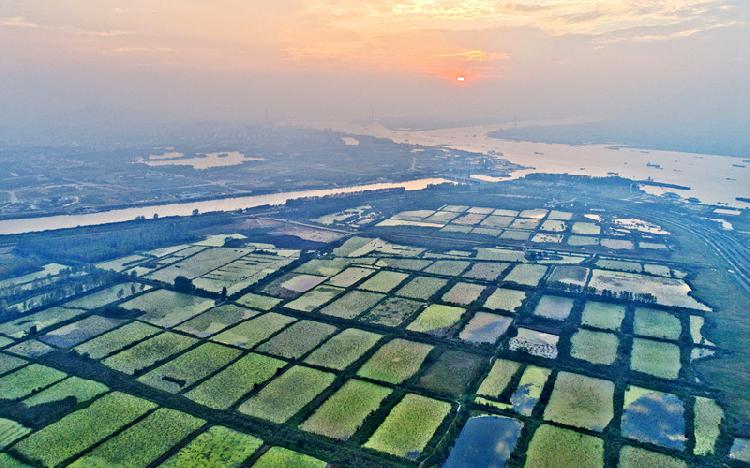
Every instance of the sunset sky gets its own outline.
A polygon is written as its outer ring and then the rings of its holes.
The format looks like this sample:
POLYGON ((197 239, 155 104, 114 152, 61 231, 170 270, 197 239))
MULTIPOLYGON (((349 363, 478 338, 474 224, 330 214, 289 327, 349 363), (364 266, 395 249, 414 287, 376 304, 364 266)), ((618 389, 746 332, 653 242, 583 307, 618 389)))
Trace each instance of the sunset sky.
POLYGON ((97 0, 6 0, 0 3, 0 121, 60 117, 88 108, 126 111, 159 119, 253 119, 268 109, 280 118, 352 118, 376 111, 379 115, 417 119, 438 114, 460 119, 481 116, 488 118, 595 118, 653 109, 679 113, 683 109, 712 115, 720 110, 724 116, 748 116, 750 70, 750 2, 743 0, 464 0, 277 0, 270 2, 254 0, 137 0, 133 1, 97 0))

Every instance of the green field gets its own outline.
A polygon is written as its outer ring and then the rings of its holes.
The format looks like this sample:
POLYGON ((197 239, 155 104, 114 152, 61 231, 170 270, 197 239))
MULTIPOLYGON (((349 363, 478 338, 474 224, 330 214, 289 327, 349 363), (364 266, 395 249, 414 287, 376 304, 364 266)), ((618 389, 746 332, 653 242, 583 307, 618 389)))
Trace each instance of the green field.
MULTIPOLYGON (((0 451, 10 446, 17 440, 31 432, 32 430, 10 419, 0 418, 0 451)), ((0 466, 7 466, 2 463, 5 462, 0 458, 0 466)))
POLYGON ((96 467, 105 468, 115 466, 147 466, 158 458, 183 439, 201 427, 206 422, 182 412, 171 409, 158 409, 145 418, 75 461, 70 466, 75 468, 96 467))
POLYGON ((375 292, 387 293, 394 289, 406 279, 408 275, 403 273, 388 271, 380 271, 360 285, 358 289, 375 292))
POLYGON ((298 358, 315 348, 324 340, 337 331, 337 328, 331 325, 319 322, 303 320, 293 324, 258 347, 258 351, 275 355, 283 358, 292 359, 298 358))
POLYGON ((464 306, 468 306, 477 300, 482 294, 486 287, 484 286, 471 283, 458 282, 448 291, 442 296, 442 301, 451 304, 455 304, 464 306))
POLYGON ((141 311, 145 313, 140 318, 145 321, 161 327, 171 327, 209 309, 214 304, 213 300, 167 290, 157 290, 139 296, 120 305, 124 309, 141 311))
POLYGON ((590 468, 600 468, 604 466, 604 444, 602 439, 588 435, 546 424, 542 424, 535 432, 527 449, 525 467, 548 467, 552 468, 565 467, 590 468))
POLYGON ((609 333, 580 329, 571 336, 571 349, 570 353, 572 357, 600 365, 610 365, 614 363, 617 358, 617 353, 619 342, 617 335, 609 333))
POLYGON ((472 264, 471 268, 463 274, 463 277, 467 278, 491 281, 497 280, 508 267, 510 263, 496 262, 479 262, 472 264))
POLYGON ((127 324, 119 328, 92 339, 74 348, 79 354, 86 355, 93 359, 100 359, 118 351, 131 344, 155 335, 161 331, 160 329, 151 325, 135 321, 127 324))
POLYGON ((717 441, 720 435, 720 426, 724 417, 724 413, 720 406, 712 399, 703 397, 696 397, 694 405, 694 419, 695 441, 694 453, 697 455, 708 455, 714 453, 717 441))
POLYGON ((414 394, 407 394, 390 412, 386 418, 366 443, 364 447, 388 453, 405 458, 416 459, 434 436, 436 430, 451 410, 451 405, 446 402, 414 394))
POLYGON ((354 328, 348 328, 331 338, 309 355, 304 362, 310 364, 338 370, 343 370, 354 362, 375 345, 382 337, 381 335, 354 328))
POLYGON ((407 330, 439 336, 444 336, 449 334, 452 327, 458 322, 465 311, 464 308, 434 304, 424 309, 407 327, 407 330))
POLYGON ((165 332, 148 339, 109 357, 102 361, 105 365, 121 372, 132 375, 136 374, 142 370, 168 358, 173 355, 185 350, 197 342, 196 339, 170 332, 165 332))
POLYGON ((291 317, 273 312, 269 312, 253 319, 243 322, 216 335, 211 340, 229 345, 250 349, 296 320, 291 317))
POLYGON ((631 370, 642 372, 648 374, 665 379, 677 379, 681 368, 680 357, 680 350, 678 346, 673 344, 648 339, 634 338, 631 354, 631 359, 630 366, 631 370))
POLYGON ((271 421, 279 424, 283 423, 300 411, 304 406, 321 393, 333 382, 335 375, 299 365, 291 368, 272 381, 257 393, 240 405, 239 411, 247 415, 271 421))
POLYGON ((394 339, 379 348, 359 370, 356 375, 395 384, 401 383, 413 376, 420 368, 422 363, 433 348, 431 345, 400 339, 394 339))
POLYGON ((680 320, 676 317, 664 311, 648 308, 643 308, 637 307, 635 311, 633 326, 634 332, 637 335, 649 337, 663 338, 675 341, 679 339, 682 329, 680 320))
POLYGON ((620 450, 619 463, 619 467, 624 468, 641 468, 648 467, 671 468, 686 468, 687 466, 683 461, 661 453, 654 452, 631 446, 625 446, 620 450))
POLYGON ((601 302, 591 301, 587 301, 582 312, 581 324, 600 329, 616 331, 620 329, 622 322, 625 317, 625 308, 624 306, 601 302))
POLYGON ((281 299, 276 298, 253 293, 247 293, 235 301, 239 304, 253 309, 267 311, 271 309, 281 302, 281 299))
POLYGON ((462 351, 447 350, 428 365, 420 377, 417 384, 421 387, 438 393, 457 397, 466 392, 470 384, 476 380, 486 361, 483 357, 462 351))
POLYGON ((551 374, 550 369, 532 365, 528 365, 524 370, 516 389, 510 398, 511 405, 514 411, 525 416, 530 416, 540 399, 545 385, 551 374))
POLYGON ((71 309, 59 307, 52 307, 31 314, 25 315, 19 318, 5 322, 0 324, 0 334, 13 338, 22 338, 26 335, 28 331, 34 327, 39 331, 43 330, 59 323, 65 322, 85 313, 84 309, 71 309))
POLYGON ((562 424, 579 427, 595 431, 602 432, 612 419, 614 415, 613 400, 615 387, 613 382, 561 371, 556 378, 553 391, 544 413, 544 419, 562 424))
POLYGON ((335 439, 347 439, 353 435, 368 416, 379 408, 382 402, 391 392, 389 388, 358 380, 349 380, 323 403, 300 427, 301 429, 335 439))
POLYGON ((31 460, 37 460, 41 463, 48 466, 55 466, 67 459, 84 451, 122 427, 131 422, 156 406, 152 403, 132 396, 120 393, 111 393, 100 398, 92 403, 89 407, 74 412, 32 434, 15 445, 14 449, 31 460))
POLYGON ((200 404, 216 409, 227 409, 238 401, 246 394, 253 390, 255 386, 264 383, 273 377, 279 369, 286 365, 285 361, 253 353, 249 353, 189 391, 186 396, 200 404))
POLYGON ((26 409, 30 409, 40 405, 58 402, 69 398, 73 398, 77 404, 86 402, 108 391, 107 386, 97 381, 82 379, 76 376, 72 376, 61 381, 23 400, 22 404, 26 409))
POLYGON ((335 276, 328 280, 328 284, 338 287, 346 288, 351 286, 378 271, 371 268, 366 268, 353 266, 347 268, 335 276))
POLYGON ((207 430, 200 434, 163 463, 158 466, 162 468, 195 468, 220 466, 225 467, 234 467, 239 466, 262 446, 263 441, 253 436, 246 434, 221 426, 212 426, 207 430))
POLYGON ((193 335, 200 338, 204 338, 216 334, 228 327, 240 322, 256 316, 259 312, 249 309, 231 304, 227 304, 213 308, 183 323, 174 329, 193 335))
POLYGON ((83 319, 63 326, 49 332, 40 338, 44 343, 60 348, 71 348, 91 338, 104 333, 114 328, 123 323, 123 321, 100 316, 98 315, 93 315, 83 319))
POLYGON ((522 263, 514 266, 510 272, 503 280, 507 282, 512 282, 523 286, 536 287, 547 271, 547 267, 544 265, 522 263))
POLYGON ((422 271, 424 272, 432 274, 455 277, 455 276, 459 276, 470 266, 470 262, 465 261, 447 260, 438 260, 422 271))
POLYGON ((485 302, 484 307, 493 310, 499 310, 511 312, 516 312, 521 306, 526 297, 526 292, 503 288, 498 288, 489 296, 485 302))
POLYGON ((56 369, 38 364, 30 364, 0 378, 0 399, 5 400, 14 400, 26 397, 34 392, 57 382, 65 378, 67 374, 56 369))
POLYGON ((185 353, 140 377, 138 380, 149 385, 171 393, 178 393, 223 367, 240 355, 239 350, 211 342, 203 344, 192 350, 185 353))
POLYGON ((281 447, 274 446, 264 453, 256 462, 252 468, 276 468, 280 467, 289 468, 325 468, 327 463, 308 455, 297 452, 281 447))
POLYGON ((409 299, 397 297, 388 297, 358 319, 362 321, 392 327, 396 327, 400 325, 419 310, 424 304, 424 303, 409 299))
POLYGON ((284 307, 294 310, 305 312, 310 312, 327 303, 345 291, 344 289, 326 285, 320 285, 297 298, 292 301, 285 304, 284 307))
POLYGON ((372 292, 354 290, 347 293, 334 301, 330 304, 321 309, 320 313, 346 319, 353 319, 372 307, 385 297, 385 294, 372 292))
POLYGON ((448 283, 448 280, 440 278, 421 276, 416 276, 397 291, 396 294, 400 296, 413 299, 428 300, 448 283))
POLYGON ((492 367, 477 391, 477 395, 484 395, 493 398, 497 398, 506 389, 512 378, 517 372, 521 366, 518 362, 497 358, 492 367))

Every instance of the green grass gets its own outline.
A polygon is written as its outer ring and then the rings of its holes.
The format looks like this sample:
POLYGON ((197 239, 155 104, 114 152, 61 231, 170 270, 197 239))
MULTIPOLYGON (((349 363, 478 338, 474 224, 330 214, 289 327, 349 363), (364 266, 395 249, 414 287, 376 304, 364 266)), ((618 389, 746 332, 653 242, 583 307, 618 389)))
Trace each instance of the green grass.
POLYGON ((463 308, 436 304, 432 304, 419 314, 418 317, 407 326, 407 330, 424 333, 427 333, 439 336, 444 336, 449 334, 452 327, 458 322, 465 311, 463 308))
POLYGON ((359 370, 356 375, 395 384, 401 383, 413 376, 420 368, 423 362, 433 347, 427 344, 399 339, 394 339, 379 348, 359 370))
POLYGON ((448 291, 442 296, 442 301, 447 303, 468 306, 477 300, 485 290, 485 286, 470 283, 458 282, 448 291))
POLYGON ((541 298, 534 311, 534 315, 552 320, 563 321, 567 319, 573 307, 573 299, 558 296, 544 295, 541 298))
POLYGON ((374 307, 368 312, 358 319, 359 320, 385 326, 394 327, 401 325, 406 320, 419 310, 425 304, 414 300, 397 297, 389 297, 374 307))
POLYGON ((100 359, 118 351, 127 346, 151 336, 155 335, 161 331, 160 329, 151 325, 135 321, 127 324, 117 329, 92 339, 74 348, 79 354, 86 355, 93 359, 100 359))
POLYGON ((335 439, 348 439, 356 432, 367 417, 379 408, 382 402, 392 391, 388 388, 358 380, 349 380, 337 391, 326 400, 300 427, 301 429, 335 439))
POLYGON ((407 394, 390 412, 383 422, 364 445, 365 447, 409 459, 417 459, 433 437, 436 430, 451 410, 451 405, 446 402, 414 394, 407 394))
POLYGON ((329 279, 328 283, 334 286, 345 288, 349 287, 361 280, 371 275, 377 271, 371 268, 366 268, 353 266, 347 268, 337 275, 329 279))
POLYGON ((599 238, 590 236, 570 235, 567 240, 568 245, 575 246, 592 246, 599 245, 599 238))
POLYGON ((439 393, 457 397, 464 393, 472 382, 476 380, 487 359, 480 356, 461 351, 447 350, 429 365, 419 379, 418 386, 439 393))
POLYGON ((310 364, 339 370, 343 370, 354 362, 375 345, 382 337, 381 335, 354 328, 349 328, 344 330, 327 341, 307 357, 304 362, 310 364))
POLYGON ((191 468, 214 467, 238 467, 262 446, 263 441, 255 437, 221 426, 212 426, 207 430, 200 434, 163 463, 158 466, 162 468, 191 468))
POLYGON ((497 358, 492 367, 477 391, 477 395, 484 395, 493 398, 497 398, 506 388, 520 367, 518 362, 497 358))
POLYGON ((619 341, 616 335, 609 333, 580 329, 573 334, 571 338, 571 349, 570 353, 572 357, 587 361, 593 364, 610 365, 614 363, 617 357, 617 353, 619 341))
POLYGON ((286 468, 325 468, 327 463, 311 456, 290 450, 282 447, 274 446, 264 453, 256 462, 252 468, 277 468, 281 467, 286 468))
POLYGON ((697 455, 708 455, 714 453, 717 440, 720 434, 720 426, 724 416, 723 409, 712 399, 699 396, 695 398, 694 411, 695 444, 694 453, 697 455))
POLYGON ((504 279, 504 281, 510 282, 531 287, 536 287, 539 283, 541 279, 547 272, 547 267, 544 265, 520 263, 516 265, 504 279))
POLYGON ((375 292, 385 293, 389 292, 403 282, 408 276, 407 274, 389 271, 380 271, 360 285, 358 289, 375 292))
POLYGON ((598 235, 602 232, 599 226, 593 223, 587 222, 575 222, 572 227, 572 233, 576 234, 589 235, 598 235))
POLYGON ((108 387, 100 382, 90 380, 86 380, 73 376, 54 384, 54 385, 23 400, 22 404, 28 409, 41 405, 49 403, 58 402, 67 398, 74 398, 77 404, 86 402, 108 391, 108 387))
POLYGON ((513 289, 498 288, 489 296, 485 302, 484 307, 493 310, 499 310, 511 312, 516 312, 521 306, 526 297, 526 293, 522 291, 512 290, 513 289))
POLYGON ((45 343, 59 348, 71 348, 95 336, 100 335, 114 328, 123 323, 123 321, 95 315, 83 319, 63 326, 49 332, 39 339, 45 343))
POLYGON ((216 335, 211 339, 214 341, 247 349, 251 349, 259 343, 288 325, 296 321, 294 318, 273 312, 270 312, 253 319, 243 322, 216 335))
POLYGON ((0 400, 15 400, 25 397, 33 392, 57 382, 68 376, 65 373, 56 369, 38 364, 30 364, 0 378, 0 400))
POLYGON ((448 282, 448 280, 434 277, 416 276, 396 292, 397 295, 413 299, 428 300, 438 291, 444 287, 448 282))
POLYGON ((320 285, 314 289, 305 293, 296 299, 285 304, 284 307, 303 312, 311 312, 314 310, 327 303, 345 291, 344 289, 326 285, 320 285))
MULTIPOLYGON (((32 430, 10 419, 0 418, 0 450, 7 448, 17 440, 31 432, 32 430)), ((6 466, 2 464, 2 460, 0 460, 0 466, 6 466)))
POLYGON ((493 281, 497 280, 508 267, 509 263, 495 262, 478 262, 473 264, 471 268, 462 275, 466 278, 478 279, 482 280, 493 281))
POLYGON ((325 339, 337 331, 337 328, 331 325, 320 322, 303 320, 295 323, 257 348, 257 350, 263 352, 290 359, 295 359, 300 357, 315 348, 325 339))
POLYGON ((552 394, 544 412, 544 418, 547 420, 600 432, 607 426, 614 416, 613 399, 615 386, 613 382, 561 371, 557 376, 552 394))
POLYGON ((326 389, 333 381, 335 377, 333 374, 302 366, 294 366, 272 381, 256 394, 244 402, 239 408, 242 413, 280 424, 285 422, 326 389))
POLYGON ((564 467, 589 468, 599 468, 604 466, 604 444, 602 439, 559 427, 543 424, 535 432, 529 444, 526 454, 526 467, 542 468, 547 467, 553 468, 564 467))
POLYGON ((254 353, 249 353, 188 392, 186 396, 196 402, 214 409, 227 409, 239 400, 256 386, 265 382, 274 376, 279 369, 286 365, 285 361, 254 353))
POLYGON ((192 338, 170 332, 166 332, 141 342, 132 347, 111 356, 102 361, 107 366, 119 371, 133 376, 142 370, 170 357, 192 346, 197 340, 192 338))
POLYGON ((423 271, 427 273, 453 277, 461 275, 470 265, 470 262, 465 261, 443 260, 438 260, 424 270, 423 271))
POLYGON ((687 468, 685 462, 667 455, 631 446, 625 446, 620 450, 619 463, 619 468, 645 468, 649 467, 670 468, 687 468))
POLYGON ((281 299, 276 298, 253 293, 248 293, 235 300, 238 304, 258 310, 267 311, 271 309, 281 302, 281 299))
POLYGON ((25 359, 13 356, 0 352, 0 375, 18 368, 28 363, 25 359))
POLYGON ((150 414, 145 418, 78 459, 71 464, 71 468, 98 467, 105 468, 115 466, 147 466, 153 462, 186 437, 201 427, 206 422, 188 414, 172 409, 161 408, 150 414))
POLYGON ((239 350, 211 342, 205 343, 194 349, 185 353, 140 377, 138 380, 149 385, 171 393, 177 393, 206 377, 235 359, 241 354, 239 350))
POLYGON ((16 319, 0 324, 0 334, 13 338, 23 338, 33 326, 39 331, 43 330, 52 326, 72 319, 87 312, 85 309, 70 309, 59 307, 53 307, 30 314, 24 315, 16 319))
POLYGON ((259 312, 231 304, 227 304, 213 308, 179 325, 176 329, 200 338, 204 338, 216 334, 228 327, 245 320, 255 317, 259 312))
POLYGON ((104 396, 93 402, 89 407, 74 412, 32 434, 15 445, 14 449, 31 460, 36 460, 40 463, 47 466, 55 466, 67 459, 84 451, 156 406, 151 402, 126 394, 115 392, 104 396))
POLYGON ((667 312, 655 309, 637 307, 635 311, 633 326, 634 334, 643 336, 661 338, 677 341, 681 333, 681 323, 679 319, 667 312))
POLYGON ((362 313, 376 304, 387 295, 386 294, 354 290, 347 293, 328 305, 321 309, 320 313, 346 319, 352 319, 358 316, 362 313))
POLYGON ((677 379, 681 368, 680 359, 680 350, 677 345, 658 341, 638 338, 634 338, 632 347, 630 369, 666 379, 677 379))
POLYGON ((123 309, 144 311, 144 313, 140 318, 155 325, 163 327, 171 327, 209 309, 215 304, 213 300, 167 290, 156 290, 139 296, 120 305, 123 309))
POLYGON ((625 316, 625 307, 620 305, 593 301, 586 301, 582 315, 581 324, 596 328, 616 331, 620 329, 623 320, 625 316))

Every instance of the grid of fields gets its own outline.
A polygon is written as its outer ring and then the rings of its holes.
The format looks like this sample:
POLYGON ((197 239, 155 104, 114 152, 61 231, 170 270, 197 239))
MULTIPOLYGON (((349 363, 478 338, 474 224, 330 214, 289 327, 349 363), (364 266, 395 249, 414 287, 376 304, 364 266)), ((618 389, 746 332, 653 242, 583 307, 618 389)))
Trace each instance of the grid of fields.
MULTIPOLYGON (((88 466, 120 464, 182 466, 253 464, 257 466, 355 464, 465 463, 469 460, 535 466, 588 466, 661 460, 659 464, 715 462, 729 453, 720 397, 697 381, 690 361, 718 351, 701 333, 711 309, 690 296, 691 286, 679 266, 655 260, 635 260, 563 250, 489 246, 440 250, 357 235, 311 257, 275 249, 286 261, 267 275, 230 293, 231 299, 219 305, 203 291, 184 293, 163 287, 112 298, 111 303, 89 308, 59 307, 0 325, 0 397, 9 404, 0 406, 0 448, 16 460, 31 464, 88 466), (505 447, 494 455, 461 453, 465 445, 505 447), (68 372, 76 361, 101 382, 68 372), (85 427, 100 419, 107 423, 83 436, 85 427), (115 317, 104 312, 107 307, 129 312, 115 317), (136 442, 141 448, 134 459, 130 452, 136 442), (22 416, 17 405, 30 409, 22 416)), ((468 228, 602 238, 611 237, 616 222, 543 208, 521 211, 450 205, 435 211, 419 210, 422 222, 468 228)), ((211 270, 194 277, 216 279, 243 267, 255 272, 260 247, 238 247, 211 270)), ((200 244, 181 248, 156 258, 171 266, 224 247, 200 244)), ((668 243, 664 233, 649 233, 617 224, 633 238, 668 243)), ((392 219, 414 220, 418 216, 401 213, 392 219)))

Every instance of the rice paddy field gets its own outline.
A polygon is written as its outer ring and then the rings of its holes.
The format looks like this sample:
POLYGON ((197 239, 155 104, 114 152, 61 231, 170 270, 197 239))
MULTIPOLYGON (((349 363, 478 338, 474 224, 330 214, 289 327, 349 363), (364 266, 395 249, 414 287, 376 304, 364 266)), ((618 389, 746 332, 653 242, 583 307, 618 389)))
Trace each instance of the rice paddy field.
POLYGON ((711 307, 695 298, 690 269, 669 260, 670 235, 613 229, 607 217, 581 211, 530 206, 484 207, 458 203, 434 209, 421 208, 394 214, 391 219, 417 224, 370 223, 358 234, 306 252, 235 238, 231 246, 212 236, 205 244, 143 253, 123 267, 151 268, 143 280, 133 279, 0 324, 0 466, 327 466, 592 466, 713 466, 738 464, 750 449, 745 437, 734 437, 722 396, 696 374, 690 360, 721 350, 705 337, 711 325, 711 307), (196 289, 177 292, 171 282, 184 271, 196 289), (644 256, 640 243, 665 244, 657 256, 644 256))

